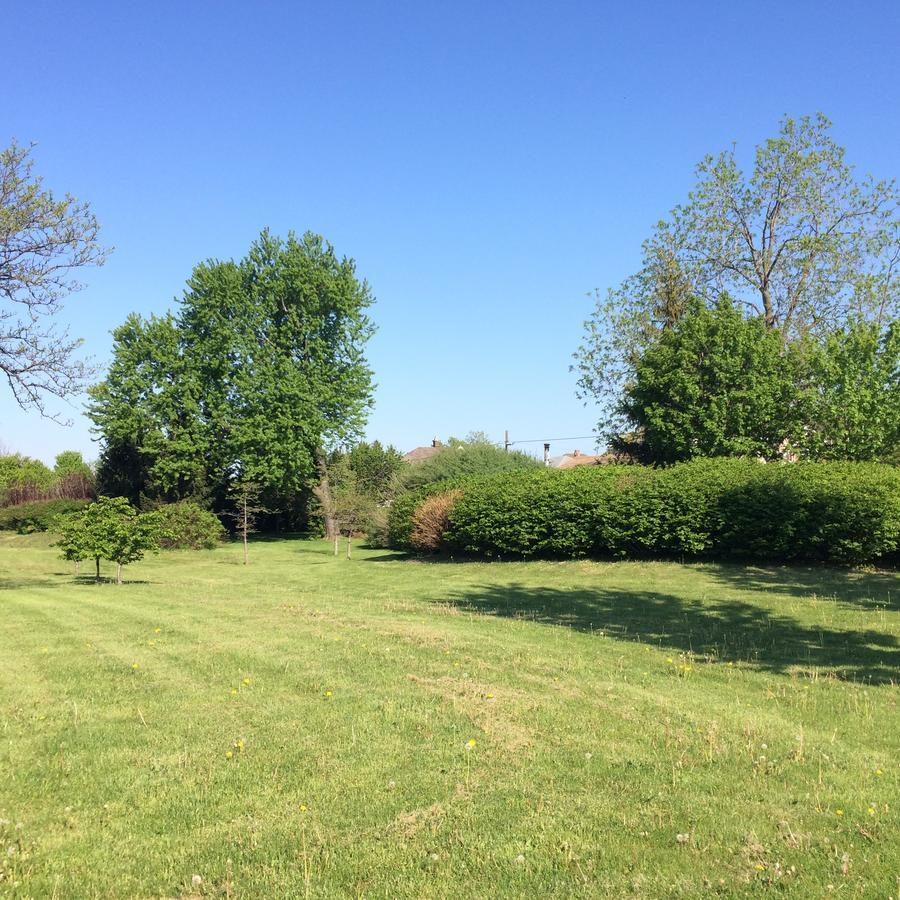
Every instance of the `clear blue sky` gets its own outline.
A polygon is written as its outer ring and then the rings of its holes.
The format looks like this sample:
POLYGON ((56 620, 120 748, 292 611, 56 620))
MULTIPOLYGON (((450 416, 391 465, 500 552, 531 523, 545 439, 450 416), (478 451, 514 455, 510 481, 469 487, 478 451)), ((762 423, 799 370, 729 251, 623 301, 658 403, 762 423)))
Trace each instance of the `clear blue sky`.
MULTIPOLYGON (((38 3, 8 9, 0 38, 5 77, 0 140, 36 141, 35 164, 49 186, 90 201, 115 252, 104 268, 86 273, 87 289, 69 300, 65 317, 101 365, 109 358, 111 330, 132 310, 146 314, 169 309, 196 261, 241 255, 264 225, 279 233, 313 229, 354 259, 378 298, 373 313, 380 330, 369 351, 378 384, 368 435, 407 449, 438 436, 483 429, 496 439, 588 435, 596 415, 576 400, 568 364, 592 305, 586 292, 615 284, 636 268, 641 240, 693 184, 693 167, 703 154, 736 144, 746 159, 754 144, 775 133, 780 117, 824 111, 858 169, 889 178, 900 170, 900 4, 894 2, 611 3, 391 2, 38 3)), ((0 393, 0 440, 6 447, 49 460, 62 448, 98 453, 77 403, 69 429, 17 412, 4 385, 0 393)), ((591 443, 554 443, 554 453, 591 443)))

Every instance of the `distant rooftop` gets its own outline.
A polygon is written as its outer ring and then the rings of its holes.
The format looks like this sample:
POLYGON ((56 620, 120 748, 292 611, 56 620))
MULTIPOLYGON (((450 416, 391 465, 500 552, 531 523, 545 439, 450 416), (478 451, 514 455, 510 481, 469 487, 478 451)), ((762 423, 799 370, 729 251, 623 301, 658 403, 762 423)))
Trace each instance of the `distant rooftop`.
POLYGON ((606 453, 597 455, 585 454, 579 450, 575 450, 569 453, 549 458, 548 463, 549 467, 555 468, 566 469, 589 465, 604 465, 612 463, 616 461, 614 454, 606 453))
POLYGON ((421 446, 414 449, 405 454, 402 458, 404 461, 413 464, 422 462, 436 455, 444 449, 441 441, 436 438, 434 438, 430 446, 421 446))

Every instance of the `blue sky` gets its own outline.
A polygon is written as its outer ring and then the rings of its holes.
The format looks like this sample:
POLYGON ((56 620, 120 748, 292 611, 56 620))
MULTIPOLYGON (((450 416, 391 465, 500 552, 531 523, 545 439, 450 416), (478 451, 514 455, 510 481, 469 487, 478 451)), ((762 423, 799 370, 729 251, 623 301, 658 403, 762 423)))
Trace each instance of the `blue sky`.
MULTIPOLYGON (((115 252, 104 268, 86 273, 86 289, 69 300, 64 317, 101 366, 110 356, 110 332, 130 311, 161 312, 172 306, 194 264, 203 259, 241 256, 260 229, 317 231, 357 262, 379 301, 372 313, 380 329, 368 353, 378 384, 368 435, 407 449, 438 436, 483 430, 499 441, 507 427, 514 439, 590 435, 596 414, 576 400, 570 358, 592 305, 588 291, 614 285, 637 267, 641 240, 693 184, 693 167, 704 154, 732 146, 748 159, 755 144, 776 132, 780 117, 824 111, 858 169, 886 178, 899 173, 900 7, 896 2, 450 3, 28 3, 6 16, 0 42, 6 73, 0 143, 36 141, 35 164, 49 187, 90 201, 115 252)), ((68 429, 17 410, 5 388, 0 393, 0 440, 5 447, 49 460, 63 448, 98 455, 78 403, 63 409, 76 421, 68 429)), ((592 444, 581 440, 553 443, 553 453, 592 444)))

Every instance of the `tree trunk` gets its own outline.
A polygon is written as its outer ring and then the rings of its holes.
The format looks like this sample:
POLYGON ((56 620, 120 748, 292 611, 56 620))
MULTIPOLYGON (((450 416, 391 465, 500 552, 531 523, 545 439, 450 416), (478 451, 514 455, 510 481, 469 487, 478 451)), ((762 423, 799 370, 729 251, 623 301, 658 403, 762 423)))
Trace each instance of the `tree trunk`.
POLYGON ((243 564, 248 566, 248 514, 247 499, 245 496, 243 507, 243 525, 242 529, 243 545, 243 564))
POLYGON ((116 583, 120 585, 122 582, 121 574, 122 570, 122 564, 117 562, 116 569, 116 583))
POLYGON ((336 531, 333 539, 334 545, 334 556, 337 557, 339 553, 339 536, 336 531))
POLYGON ((768 284, 763 284, 760 289, 763 302, 766 327, 770 329, 775 327, 775 314, 773 309, 770 289, 768 284))
POLYGON ((352 529, 349 529, 347 537, 347 560, 351 559, 351 537, 352 529))
POLYGON ((315 491, 322 507, 325 530, 327 539, 337 539, 339 535, 334 516, 334 504, 324 454, 320 452, 317 456, 317 463, 320 479, 315 491))
POLYGON ((95 557, 96 571, 96 581, 99 582, 100 580, 100 557, 95 557))

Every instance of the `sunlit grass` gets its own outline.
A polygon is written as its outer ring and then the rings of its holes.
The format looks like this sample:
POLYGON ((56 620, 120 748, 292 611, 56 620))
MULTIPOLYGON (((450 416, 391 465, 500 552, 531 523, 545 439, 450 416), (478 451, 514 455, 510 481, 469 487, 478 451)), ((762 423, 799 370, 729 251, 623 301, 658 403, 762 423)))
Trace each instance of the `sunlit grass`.
POLYGON ((422 563, 360 548, 349 562, 318 541, 259 541, 245 569, 236 546, 208 553, 170 553, 127 568, 122 587, 77 579, 42 538, 0 537, 0 892, 15 896, 452 897, 521 896, 750 896, 766 887, 795 896, 898 896, 898 581, 893 573, 655 563, 422 563))

